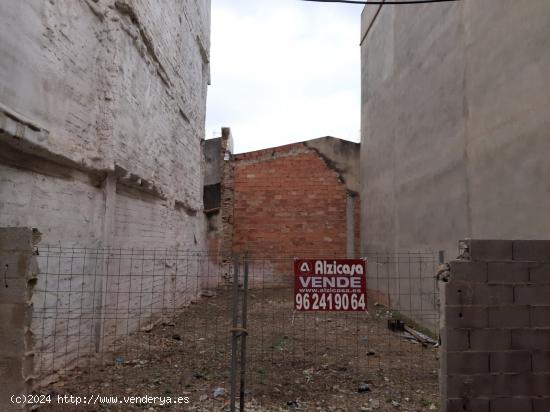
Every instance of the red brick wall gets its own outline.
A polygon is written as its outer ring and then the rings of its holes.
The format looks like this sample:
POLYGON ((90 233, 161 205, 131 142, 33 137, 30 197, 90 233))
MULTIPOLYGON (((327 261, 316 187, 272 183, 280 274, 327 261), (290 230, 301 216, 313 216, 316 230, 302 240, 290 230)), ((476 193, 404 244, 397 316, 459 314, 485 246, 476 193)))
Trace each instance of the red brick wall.
MULTIPOLYGON (((234 191, 235 195, 233 247, 234 251, 248 251, 269 256, 346 256, 346 203, 347 191, 344 183, 340 181, 337 172, 329 168, 316 152, 299 143, 277 148, 242 154, 235 157, 234 170, 234 191)), ((359 202, 356 198, 355 213, 355 225, 357 230, 356 248, 359 248, 359 202)))

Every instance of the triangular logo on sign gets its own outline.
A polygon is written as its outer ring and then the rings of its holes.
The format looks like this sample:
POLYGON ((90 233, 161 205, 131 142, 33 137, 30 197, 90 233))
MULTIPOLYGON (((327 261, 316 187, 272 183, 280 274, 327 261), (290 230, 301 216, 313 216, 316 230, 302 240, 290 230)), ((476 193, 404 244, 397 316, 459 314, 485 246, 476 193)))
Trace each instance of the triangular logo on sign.
POLYGON ((300 268, 300 271, 303 272, 309 272, 310 270, 309 266, 307 262, 303 262, 300 268))

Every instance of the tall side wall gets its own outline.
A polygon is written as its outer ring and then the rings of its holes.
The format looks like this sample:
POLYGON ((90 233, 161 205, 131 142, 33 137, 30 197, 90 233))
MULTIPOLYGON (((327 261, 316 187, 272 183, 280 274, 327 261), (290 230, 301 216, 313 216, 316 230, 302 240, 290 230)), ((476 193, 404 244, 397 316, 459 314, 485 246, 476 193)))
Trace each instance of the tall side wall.
MULTIPOLYGON (((0 6, 0 120, 0 226, 37 227, 42 234, 41 244, 98 249, 109 246, 131 250, 162 249, 206 250, 206 225, 202 210, 203 170, 202 152, 207 86, 209 82, 210 0, 193 1, 175 0, 161 4, 150 0, 82 0, 2 2, 0 6)), ((113 270, 96 263, 72 266, 67 256, 52 275, 50 263, 40 258, 39 275, 33 298, 36 307, 45 311, 58 307, 51 290, 68 291, 78 304, 67 301, 72 311, 99 307, 93 296, 103 296, 103 311, 120 297, 113 291, 132 289, 131 278, 123 273, 115 283, 90 281, 91 277, 105 276, 113 270), (82 289, 81 300, 75 296, 82 289)), ((51 352, 56 343, 47 337, 60 326, 43 317, 33 327, 42 350, 51 352)), ((154 271, 145 271, 140 279, 146 291, 155 287, 154 271)))
POLYGON ((546 160, 550 149, 550 72, 547 68, 550 64, 550 3, 545 0, 522 2, 511 0, 466 0, 458 2, 420 5, 384 6, 366 6, 363 16, 362 45, 362 122, 361 167, 362 227, 363 250, 447 250, 447 257, 456 252, 452 239, 468 237, 536 239, 549 237, 550 223, 545 211, 550 207, 550 163, 546 160))
MULTIPOLYGON (((65 0, 53 2, 36 1, 0 4, 0 53, 5 57, 0 64, 0 160, 1 226, 19 225, 39 227, 43 234, 43 242, 88 246, 130 241, 132 246, 141 244, 135 235, 139 233, 149 237, 148 229, 126 231, 119 225, 111 237, 101 232, 104 225, 111 226, 105 211, 106 198, 116 193, 121 201, 115 203, 117 219, 123 221, 127 214, 158 227, 168 220, 177 227, 175 208, 191 213, 180 223, 191 230, 195 229, 193 220, 201 220, 202 186, 201 140, 204 135, 206 88, 209 81, 209 47, 210 5, 208 0, 194 2, 174 1, 160 7, 153 1, 141 0, 128 2, 124 0, 74 1, 65 0), (154 212, 133 209, 134 198, 120 188, 129 186, 153 196, 147 200, 154 212), (116 175, 116 183, 107 194, 105 175, 116 175)), ((194 246, 190 236, 173 241, 171 236, 161 237, 162 246, 174 245, 189 248, 194 246)))
POLYGON ((453 261, 441 284, 441 383, 443 411, 448 412, 470 411, 475 412, 541 412, 550 410, 550 241, 534 241, 472 240, 464 243, 462 259, 453 261))

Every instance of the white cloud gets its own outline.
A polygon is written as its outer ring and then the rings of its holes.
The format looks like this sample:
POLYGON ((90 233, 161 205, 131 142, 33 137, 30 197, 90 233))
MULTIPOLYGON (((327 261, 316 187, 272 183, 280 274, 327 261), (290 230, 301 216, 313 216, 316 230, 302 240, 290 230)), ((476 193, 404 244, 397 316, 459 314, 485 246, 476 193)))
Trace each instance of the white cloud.
POLYGON ((209 89, 206 131, 208 138, 218 135, 221 126, 231 127, 235 141, 235 152, 249 151, 329 135, 359 141, 360 101, 360 69, 359 30, 361 8, 353 5, 305 2, 294 0, 212 0, 212 42, 211 57, 212 85, 209 89))

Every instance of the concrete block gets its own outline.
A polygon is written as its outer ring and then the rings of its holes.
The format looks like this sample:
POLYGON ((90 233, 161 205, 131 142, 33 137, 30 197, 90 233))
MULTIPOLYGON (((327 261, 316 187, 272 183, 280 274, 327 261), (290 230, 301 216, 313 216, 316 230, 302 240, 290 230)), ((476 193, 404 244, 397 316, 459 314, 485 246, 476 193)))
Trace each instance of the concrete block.
POLYGON ((28 393, 28 389, 26 384, 22 382, 13 383, 5 383, 0 386, 0 404, 3 412, 6 411, 20 411, 27 410, 23 405, 19 404, 19 405, 11 403, 11 395, 20 395, 28 393))
POLYGON ((521 261, 550 262, 550 240, 517 240, 513 242, 513 256, 514 260, 521 261))
POLYGON ((508 261, 513 259, 513 241, 505 240, 487 240, 469 239, 467 242, 469 246, 470 257, 472 261, 508 261))
POLYGON ((483 283, 487 283, 487 263, 483 262, 479 262, 465 261, 456 260, 451 262, 450 262, 452 281, 483 283))
POLYGON ((465 329, 451 329, 447 328, 445 332, 442 335, 442 342, 443 348, 449 351, 463 351, 469 349, 469 330, 465 329))
POLYGON ((540 397, 538 396, 550 397, 550 373, 538 373, 531 375, 527 375, 527 383, 531 389, 531 396, 535 396, 540 397))
POLYGON ((545 397, 543 398, 534 398, 533 401, 533 412, 546 412, 550 411, 550 397, 545 397))
POLYGON ((0 355, 0 386, 6 384, 15 383, 19 380, 22 380, 23 374, 23 357, 12 357, 4 356, 0 355))
POLYGON ((514 290, 515 296, 515 303, 522 305, 550 305, 550 285, 517 285, 514 290))
POLYGON ((514 350, 547 350, 550 346, 550 329, 518 329, 511 331, 511 345, 514 350))
POLYGON ((23 251, 27 252, 32 250, 32 231, 30 228, 8 227, 0 228, 0 251, 4 252, 11 251, 23 251))
POLYGON ((504 352, 490 353, 490 371, 494 373, 516 373, 531 372, 532 366, 531 353, 523 351, 508 351, 504 352))
POLYGON ((539 390, 538 388, 546 381, 543 375, 539 375, 526 373, 521 374, 503 374, 493 375, 494 377, 493 395, 497 397, 508 397, 512 396, 525 397, 536 396, 539 390))
POLYGON ((494 391, 495 376, 488 374, 478 375, 458 375, 448 376, 447 380, 448 384, 448 398, 483 398, 492 396, 494 391))
POLYGON ((461 306, 445 306, 445 318, 448 328, 458 329, 459 328, 484 328, 488 327, 488 318, 487 309, 483 307, 461 306))
POLYGON ((531 326, 535 328, 550 328, 550 305, 548 306, 534 306, 530 308, 531 312, 531 326))
POLYGON ((485 288, 481 287, 478 293, 479 299, 478 298, 479 305, 483 300, 484 296, 486 300, 486 304, 491 305, 504 305, 513 303, 514 295, 514 291, 512 286, 500 285, 488 285, 485 290, 486 294, 482 296, 485 288))
POLYGON ((451 353, 447 353, 447 375, 459 375, 470 374, 489 373, 489 354, 481 352, 453 352, 451 353))
POLYGON ((532 398, 498 398, 496 399, 492 399, 490 403, 491 405, 491 411, 502 412, 531 412, 532 408, 532 398))
POLYGON ((5 335, 10 334, 19 333, 23 331, 22 327, 28 319, 28 315, 29 307, 25 304, 0 303, 0 333, 5 335))
POLYGON ((542 283, 550 283, 550 263, 531 263, 529 266, 529 270, 530 274, 529 279, 530 282, 539 284, 542 283))
POLYGON ((529 281, 529 264, 525 262, 488 262, 488 283, 525 283, 529 281))
POLYGON ((448 283, 445 290, 446 304, 451 305, 477 305, 481 306, 502 305, 512 304, 514 297, 514 290, 512 285, 485 285, 466 282, 457 282, 453 281, 448 283))
POLYGON ((468 398, 463 399, 447 399, 445 412, 490 412, 490 403, 488 399, 484 399, 474 398, 475 399, 468 398))
POLYGON ((470 349, 477 351, 491 351, 508 350, 512 348, 511 330, 501 329, 479 329, 470 331, 470 349))
POLYGON ((488 310, 489 324, 489 328, 524 328, 530 326, 530 311, 528 306, 519 306, 490 307, 488 310))
POLYGON ((0 340, 2 347, 1 352, 2 356, 13 357, 23 357, 25 353, 25 347, 22 343, 26 339, 22 327, 21 331, 17 331, 5 333, 0 331, 0 340))
POLYGON ((30 292, 33 288, 29 288, 29 278, 32 277, 29 270, 31 265, 30 256, 26 257, 22 255, 14 254, 8 259, 0 255, 0 267, 5 275, 1 280, 0 291, 0 302, 7 304, 8 303, 14 303, 14 304, 26 302, 31 296, 30 292))
POLYGON ((543 372, 550 373, 550 351, 534 351, 532 354, 532 367, 534 372, 543 372))

